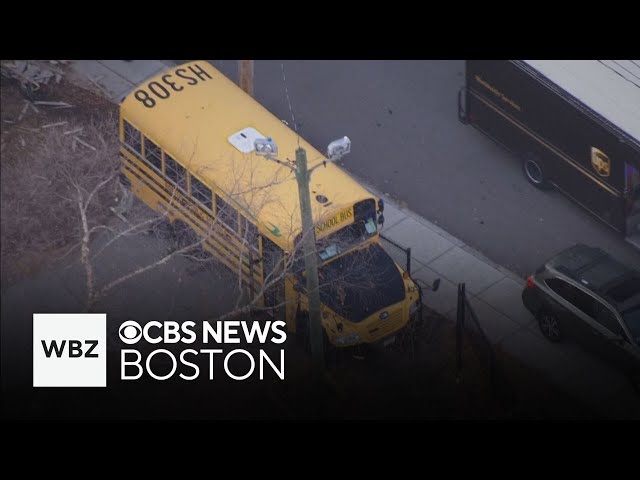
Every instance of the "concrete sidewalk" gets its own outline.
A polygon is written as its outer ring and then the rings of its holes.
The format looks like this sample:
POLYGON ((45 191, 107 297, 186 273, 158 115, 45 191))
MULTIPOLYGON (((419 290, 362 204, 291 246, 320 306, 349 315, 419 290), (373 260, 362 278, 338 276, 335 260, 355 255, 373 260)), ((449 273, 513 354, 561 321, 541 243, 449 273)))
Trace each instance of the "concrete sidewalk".
POLYGON ((457 284, 464 282, 469 299, 484 330, 493 343, 514 356, 528 366, 542 372, 560 388, 605 416, 640 418, 640 400, 624 375, 608 366, 570 341, 554 344, 546 340, 540 332, 536 320, 522 304, 521 294, 526 282, 513 273, 492 262, 473 249, 432 223, 407 210, 403 209, 369 185, 370 190, 385 199, 385 223, 382 233, 396 243, 411 248, 412 276, 430 285, 435 278, 441 278, 440 289, 435 293, 429 292, 425 293, 425 304, 455 323, 457 307, 457 284))
MULTIPOLYGON (((542 372, 556 383, 558 387, 607 417, 611 416, 640 418, 640 400, 626 378, 574 344, 569 343, 551 344, 541 335, 535 320, 522 304, 521 295, 525 282, 513 273, 497 265, 429 221, 403 208, 374 187, 359 180, 385 201, 385 224, 381 233, 396 243, 412 249, 412 276, 429 284, 436 278, 441 278, 441 286, 437 293, 426 292, 425 304, 454 322, 456 314, 457 284, 463 282, 481 324, 494 344, 521 360, 526 365, 542 372)), ((72 67, 77 75, 87 77, 115 102, 119 102, 133 88, 148 78, 173 65, 170 61, 137 61, 99 60, 73 62, 72 67)))
POLYGON ((135 87, 147 79, 168 68, 171 64, 156 60, 125 61, 121 60, 81 60, 72 62, 72 68, 78 79, 88 79, 113 101, 118 103, 135 87))

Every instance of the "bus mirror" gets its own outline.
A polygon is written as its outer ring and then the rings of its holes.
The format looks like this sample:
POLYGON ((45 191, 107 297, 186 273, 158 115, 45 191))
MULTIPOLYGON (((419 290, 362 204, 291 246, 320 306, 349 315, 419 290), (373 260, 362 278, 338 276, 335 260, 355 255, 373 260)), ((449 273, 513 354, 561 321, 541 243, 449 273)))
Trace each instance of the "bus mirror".
POLYGON ((423 288, 431 291, 436 292, 439 288, 441 282, 441 278, 436 278, 431 285, 428 285, 422 281, 418 279, 419 280, 413 280, 417 283, 423 288))
POLYGON ((378 224, 382 227, 384 223, 384 215, 380 214, 382 215, 379 215, 378 220, 378 224))
POLYGON ((381 199, 379 199, 378 202, 378 209, 377 213, 382 213, 384 210, 384 201, 381 199))

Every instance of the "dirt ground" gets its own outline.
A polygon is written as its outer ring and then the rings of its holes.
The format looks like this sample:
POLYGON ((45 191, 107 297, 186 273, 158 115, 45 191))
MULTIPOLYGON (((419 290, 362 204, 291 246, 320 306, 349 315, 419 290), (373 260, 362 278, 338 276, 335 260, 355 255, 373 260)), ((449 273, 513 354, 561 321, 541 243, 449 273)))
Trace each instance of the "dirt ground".
POLYGON ((94 91, 78 87, 62 77, 59 83, 52 80, 27 96, 25 90, 20 87, 20 83, 3 75, 1 80, 0 97, 1 150, 0 170, 3 178, 0 191, 0 201, 2 206, 1 259, 1 286, 3 290, 55 261, 69 244, 71 238, 56 239, 56 242, 39 242, 28 232, 41 222, 33 208, 23 212, 20 207, 27 206, 34 193, 26 177, 37 177, 39 172, 31 168, 41 154, 40 148, 43 140, 47 135, 66 135, 70 138, 78 136, 77 149, 89 149, 81 141, 90 144, 86 134, 77 130, 93 121, 117 114, 117 107, 94 91), (67 108, 42 104, 36 102, 64 102, 71 106, 67 108), (18 220, 19 213, 28 218, 18 220))

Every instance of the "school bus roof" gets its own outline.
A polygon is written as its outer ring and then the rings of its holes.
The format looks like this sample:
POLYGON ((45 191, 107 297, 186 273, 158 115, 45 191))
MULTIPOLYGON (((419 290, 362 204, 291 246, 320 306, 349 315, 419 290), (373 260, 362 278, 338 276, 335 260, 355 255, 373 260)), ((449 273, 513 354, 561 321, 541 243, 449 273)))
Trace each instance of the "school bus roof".
MULTIPOLYGON (((132 91, 121 103, 121 114, 124 118, 207 184, 214 184, 270 230, 274 228, 291 241, 300 230, 299 197, 295 177, 292 170, 251 152, 252 142, 242 145, 243 136, 236 136, 240 143, 238 148, 230 143, 229 137, 250 127, 266 137, 272 138, 279 148, 278 158, 282 160, 295 160, 295 150, 299 146, 306 150, 309 169, 327 159, 322 154, 206 61, 194 61, 162 72, 132 91)), ((328 163, 312 172, 310 184, 314 223, 326 218, 342 207, 373 196, 335 164, 328 163), (314 199, 319 194, 329 199, 324 205, 314 199)))

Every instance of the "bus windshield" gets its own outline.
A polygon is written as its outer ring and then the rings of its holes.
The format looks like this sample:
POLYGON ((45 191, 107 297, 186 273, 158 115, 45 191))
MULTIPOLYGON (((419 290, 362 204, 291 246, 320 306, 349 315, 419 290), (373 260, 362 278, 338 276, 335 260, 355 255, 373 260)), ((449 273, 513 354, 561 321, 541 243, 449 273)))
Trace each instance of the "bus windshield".
POLYGON ((341 229, 317 242, 317 249, 320 261, 324 262, 331 259, 339 254, 349 250, 377 233, 377 227, 375 218, 371 217, 366 219, 361 219, 348 226, 341 229))
MULTIPOLYGON (((354 206, 354 222, 321 239, 317 240, 316 247, 319 262, 322 264, 345 252, 346 252, 363 243, 377 233, 376 208, 375 199, 369 199, 358 202, 354 206)), ((304 268, 302 257, 300 253, 300 269, 304 268)), ((301 237, 300 234, 296 239, 296 245, 298 245, 301 237)))
POLYGON ((342 253, 350 250, 375 235, 377 231, 375 200, 371 199, 367 199, 359 202, 354 205, 354 222, 351 224, 321 239, 317 240, 316 245, 316 249, 321 263, 328 261, 342 253))

